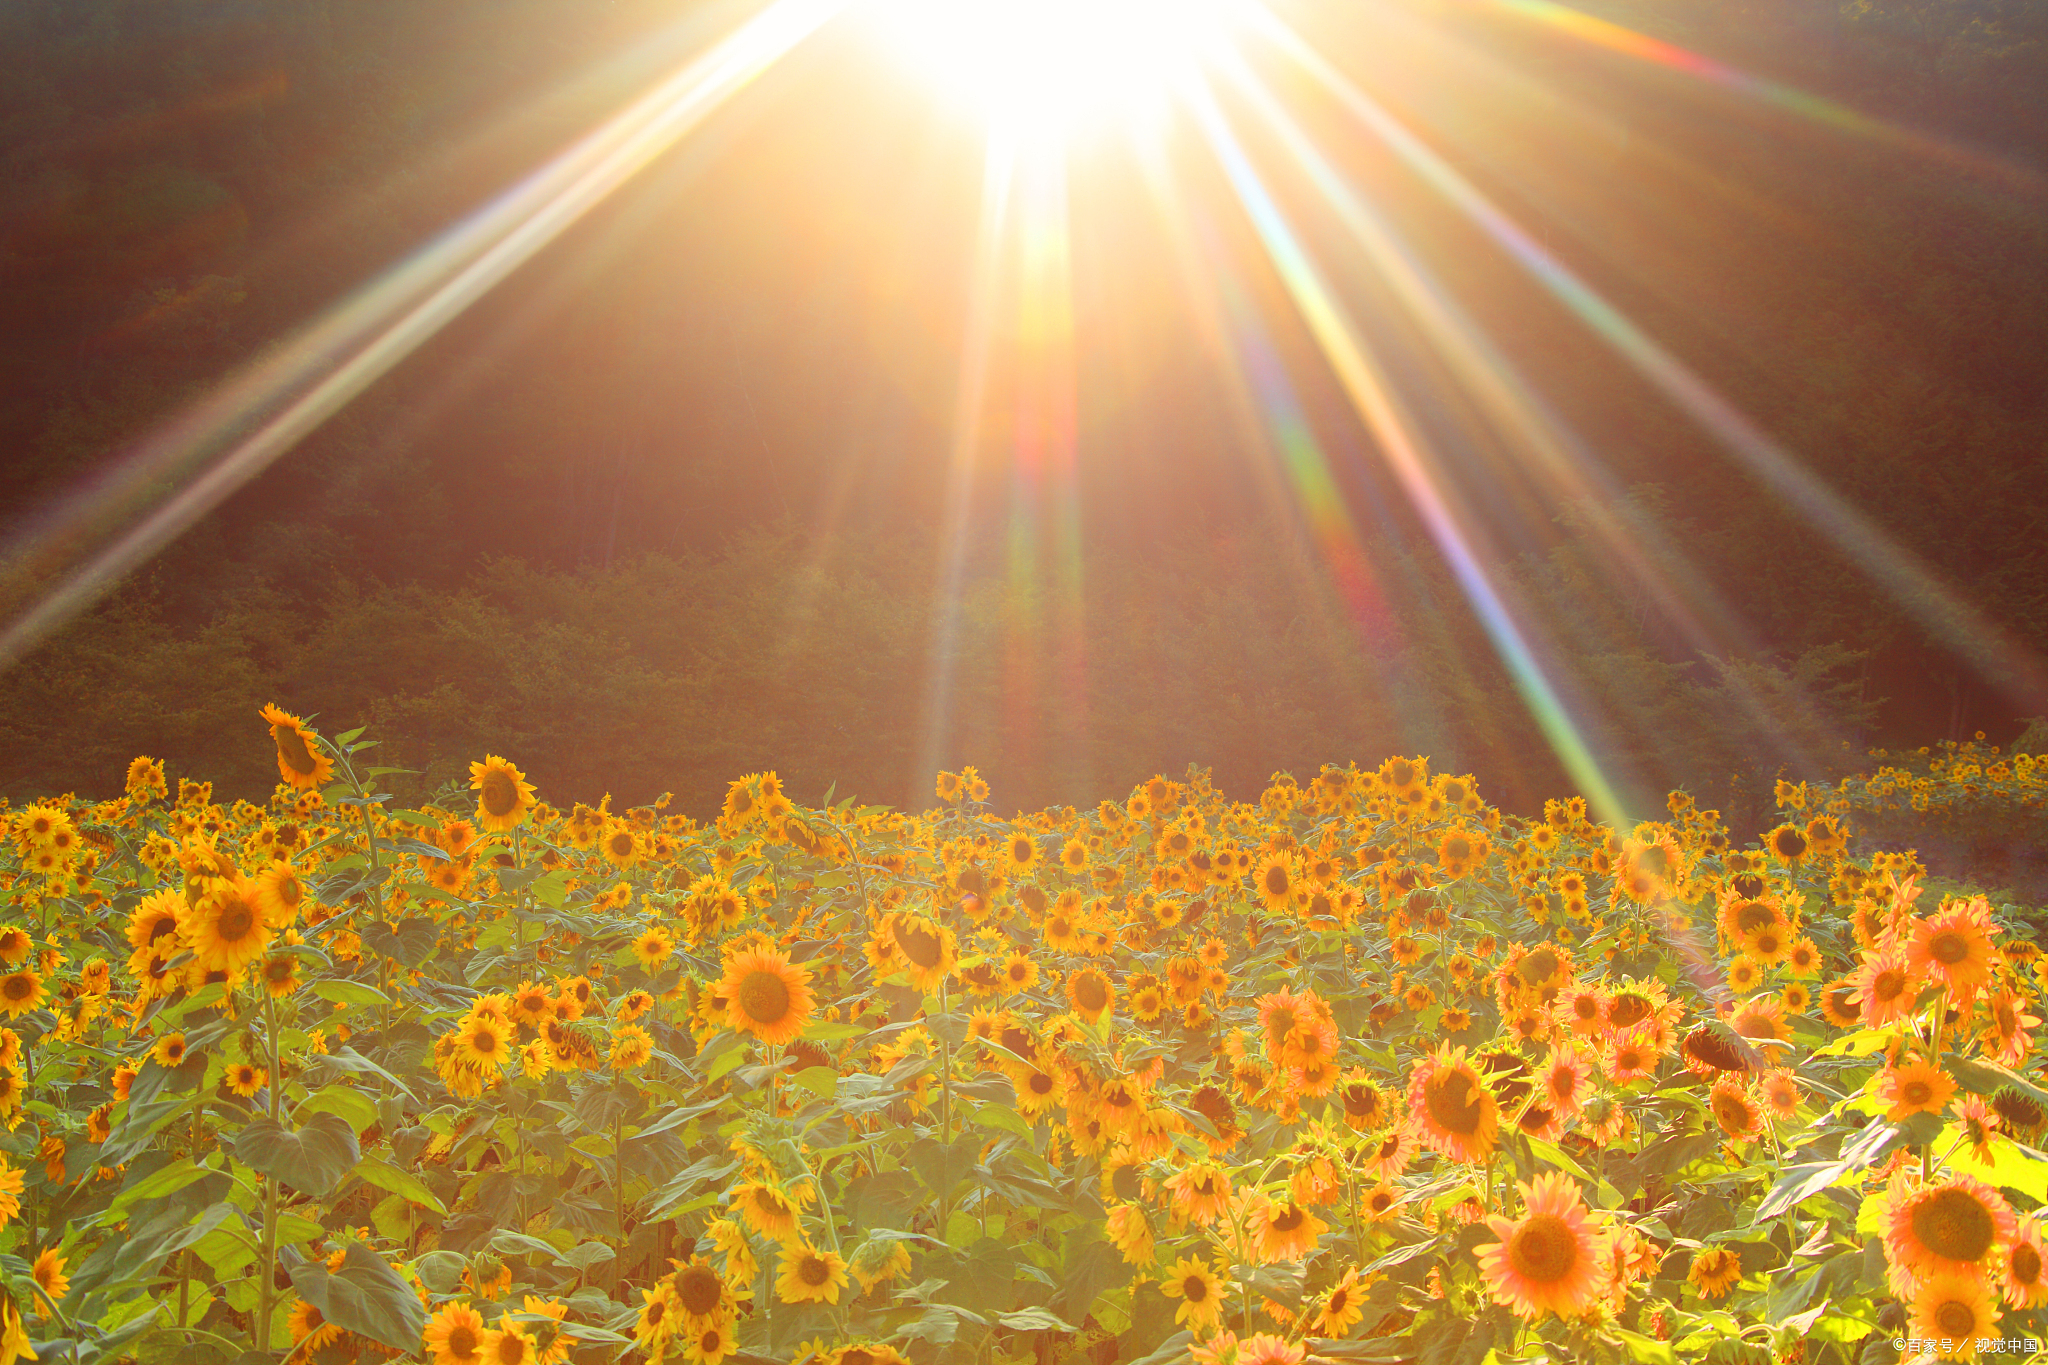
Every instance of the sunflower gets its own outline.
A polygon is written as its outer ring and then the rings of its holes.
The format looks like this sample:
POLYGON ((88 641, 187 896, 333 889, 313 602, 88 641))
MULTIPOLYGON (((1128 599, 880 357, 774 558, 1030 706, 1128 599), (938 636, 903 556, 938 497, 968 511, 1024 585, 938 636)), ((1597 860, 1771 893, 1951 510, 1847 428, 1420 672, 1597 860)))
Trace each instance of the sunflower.
POLYGON ((898 912, 885 916, 876 934, 893 949, 897 966, 908 973, 912 984, 920 991, 935 991, 957 967, 959 959, 957 937, 952 929, 920 914, 898 912))
POLYGON ((319 1308, 310 1302, 302 1300, 294 1305, 288 1320, 288 1332, 296 1350, 305 1352, 309 1357, 341 1338, 344 1330, 338 1325, 327 1321, 319 1308))
POLYGON ((653 1039, 645 1029, 635 1024, 623 1024, 613 1033, 609 1056, 609 1063, 615 1071, 631 1070, 645 1064, 653 1054, 653 1039))
POLYGON ((174 1069, 183 1063, 187 1048, 185 1036, 182 1032, 174 1032, 165 1035, 157 1040, 150 1055, 157 1065, 166 1069, 174 1069))
POLYGON ((203 882, 205 888, 183 923, 183 930, 200 970, 240 975, 250 963, 267 952, 273 933, 247 882, 238 879, 208 878, 203 882))
POLYGON ((1917 1278, 1949 1273, 1975 1275, 1999 1245, 2009 1245, 2017 1234, 2017 1219, 2004 1198, 1989 1186, 1967 1176, 1954 1176, 1933 1184, 1918 1186, 1910 1172, 1903 1170, 1893 1176, 1887 1191, 1888 1209, 1884 1237, 1889 1263, 1917 1278))
POLYGON ((2044 1262, 2048 1262, 2048 1251, 2044 1251, 2041 1227, 2036 1218, 2030 1216, 2018 1222, 1999 1285, 2007 1305, 2017 1308, 2032 1308, 2048 1301, 2048 1277, 2044 1277, 2044 1262))
POLYGON ((306 893, 303 881, 290 863, 281 860, 272 862, 248 882, 248 891, 269 929, 279 931, 287 929, 296 921, 306 893))
POLYGON ((511 1060, 511 1025, 504 1019, 488 1014, 473 1013, 454 1034, 455 1058, 463 1065, 477 1071, 497 1071, 511 1060))
POLYGON ((32 1277, 50 1300, 61 1301, 68 1292, 70 1281, 65 1271, 65 1258, 55 1246, 46 1249, 36 1257, 32 1267, 32 1277))
POLYGON ((1364 1296, 1358 1281, 1358 1269, 1352 1266, 1321 1300, 1313 1317, 1314 1326, 1322 1337, 1336 1339, 1344 1338, 1364 1315, 1364 1296))
POLYGON ((751 1034, 768 1044, 784 1044, 799 1036, 811 1016, 813 1000, 809 985, 811 974, 806 968, 791 965, 784 954, 775 950, 758 950, 734 953, 716 990, 730 1002, 725 1018, 734 1029, 751 1034))
POLYGON ((850 1282, 844 1259, 837 1252, 823 1252, 791 1243, 785 1245, 781 1255, 777 1289, 779 1299, 786 1303, 821 1302, 836 1305, 842 1288, 850 1282))
POLYGON ((1108 978, 1097 968, 1090 966, 1075 970, 1069 976, 1066 986, 1067 997, 1075 1012, 1089 1023, 1097 1022, 1112 1008, 1114 1001, 1114 990, 1108 978))
POLYGON ((642 932, 630 945, 633 956, 648 973, 654 974, 674 951, 674 942, 668 932, 659 926, 653 926, 642 932))
POLYGON ((732 1193, 731 1200, 743 1220, 756 1234, 779 1243, 787 1243, 799 1237, 798 1215, 808 1196, 802 1189, 789 1190, 759 1181, 741 1183, 732 1193))
POLYGON ((1964 902, 1953 902, 1933 916, 1915 920, 1904 950, 1908 964, 1915 972, 1945 987, 1958 1002, 1968 1002, 1976 991, 1991 984, 1999 959, 1990 937, 1998 931, 1987 901, 1980 897, 1964 902))
POLYGON ((1494 1149, 1498 1128, 1498 1104, 1460 1048, 1443 1048, 1417 1062, 1411 1074, 1408 1101, 1410 1120, 1427 1146, 1453 1161, 1482 1162, 1494 1149))
POLYGON ((483 1347, 483 1358, 487 1365, 540 1365, 540 1350, 534 1338, 512 1314, 508 1312, 500 1315, 498 1326, 483 1347))
POLYGON ((46 998, 41 976, 33 970, 24 968, 0 977, 0 1007, 11 1020, 40 1007, 46 998))
POLYGON ((1378 1127, 1387 1115, 1387 1100, 1384 1092, 1370 1073, 1361 1068, 1353 1068, 1342 1075, 1337 1091, 1345 1125, 1356 1132, 1378 1127))
POLYGON ((34 947, 33 940, 24 928, 9 927, 0 931, 0 962, 11 966, 18 965, 28 958, 34 947))
POLYGON ((1910 1335, 1925 1341, 1940 1341, 1943 1356, 1956 1359, 1975 1359, 1979 1340, 1993 1340, 1999 1316, 1991 1285, 1973 1274, 1941 1273, 1930 1276, 1912 1296, 1910 1335))
POLYGON ((1931 1113, 1938 1115, 1946 1109, 1957 1088, 1957 1082, 1938 1066, 1923 1060, 1914 1060, 1902 1066, 1888 1066, 1879 1079, 1878 1096, 1890 1106, 1886 1114, 1887 1120, 1897 1123, 1914 1114, 1931 1113))
POLYGON ((682 1319, 677 1307, 676 1290, 672 1281, 663 1280, 650 1289, 641 1290, 643 1302, 634 1325, 634 1340, 651 1356, 657 1356, 681 1325, 682 1319))
POLYGON ((1734 1074, 1723 1076, 1714 1083, 1709 1095, 1709 1107, 1723 1133, 1732 1141, 1747 1141, 1756 1137, 1762 1127, 1762 1110, 1745 1084, 1734 1074))
POLYGON ((1286 911, 1292 903, 1297 879, 1297 870, 1292 857, 1287 851, 1281 850, 1268 855, 1258 866, 1254 879, 1255 891, 1260 901, 1268 911, 1277 913, 1286 911))
POLYGON ((1763 1077, 1760 1088, 1761 1096, 1773 1114, 1780 1119, 1791 1119, 1795 1117, 1802 1097, 1795 1075, 1790 1071, 1779 1067, 1763 1077))
POLYGON ((1520 1221, 1494 1216, 1486 1221, 1500 1241, 1474 1247, 1480 1273, 1494 1299, 1528 1321, 1537 1321, 1552 1312, 1569 1317, 1584 1311, 1607 1286, 1605 1266, 1609 1235, 1593 1221, 1572 1178, 1557 1172, 1547 1172, 1520 1186, 1526 1209, 1520 1221))
POLYGON ((1225 1212, 1232 1192, 1229 1176, 1222 1167, 1212 1162, 1203 1161, 1183 1168, 1167 1179, 1165 1187, 1177 1216, 1198 1227, 1207 1227, 1225 1212))
POLYGON ((2029 1053, 2031 1042, 2030 1030, 2039 1026, 2043 1019, 2032 1014, 2033 1002, 2023 993, 2003 989, 1988 1001, 1991 1023, 1979 1034, 1979 1043, 1984 1052, 2002 1065, 2010 1067, 2019 1065, 2029 1053))
POLYGON ((1687 1279, 1704 1298, 1721 1299, 1741 1279, 1743 1272, 1739 1254, 1733 1248, 1705 1248, 1694 1255, 1687 1279))
POLYGON ((1184 1324, 1198 1339, 1219 1327, 1224 1304, 1222 1281, 1205 1259, 1181 1257, 1161 1281, 1162 1293, 1182 1301, 1175 1313, 1175 1323, 1184 1324))
POLYGON ((274 999, 283 999, 297 992, 303 984, 298 974, 301 963, 299 956, 293 953, 282 953, 266 958, 259 972, 259 978, 269 996, 274 999))
POLYGON ((1261 1258, 1267 1262, 1298 1259, 1308 1255, 1329 1225, 1291 1199, 1283 1203, 1265 1202, 1260 1217, 1254 1224, 1261 1258))
POLYGON ((1117 1203, 1109 1209, 1106 1230, 1109 1241, 1130 1265, 1149 1265, 1153 1262, 1154 1232, 1142 1206, 1134 1203, 1117 1203))
POLYGON ((1855 984, 1862 1025, 1871 1028, 1883 1027, 1906 1016, 1916 1004, 1922 982, 1921 976, 1909 963, 1903 951, 1893 948, 1867 952, 1850 980, 1855 984))
POLYGON ((165 939, 174 939, 184 905, 184 899, 176 891, 159 891, 146 897, 130 912, 126 935, 131 948, 137 950, 156 947, 165 939))
POLYGON ((308 790, 317 788, 332 775, 333 759, 320 750, 318 736, 297 717, 283 711, 273 704, 266 704, 259 714, 269 725, 276 748, 278 765, 283 781, 293 789, 308 790))
MULTIPOLYGON (((725 1282, 703 1259, 694 1258, 681 1266, 664 1283, 672 1288, 672 1306, 689 1324, 704 1323, 727 1315, 734 1305, 725 1282)), ((719 1220, 711 1239, 714 1243, 727 1242, 745 1250, 743 1236, 729 1220, 719 1220)), ((728 1260, 734 1254, 728 1249, 728 1260)))

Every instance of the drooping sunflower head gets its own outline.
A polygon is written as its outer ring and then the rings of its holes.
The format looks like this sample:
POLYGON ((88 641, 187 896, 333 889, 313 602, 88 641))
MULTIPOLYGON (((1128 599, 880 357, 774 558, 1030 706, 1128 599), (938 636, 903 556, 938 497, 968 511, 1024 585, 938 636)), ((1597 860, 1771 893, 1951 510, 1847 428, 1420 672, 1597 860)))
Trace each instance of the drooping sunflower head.
POLYGON ((321 748, 318 735, 295 716, 280 709, 273 704, 266 704, 258 714, 268 723, 275 746, 279 771, 284 782, 294 789, 307 790, 319 787, 332 775, 333 761, 321 748))

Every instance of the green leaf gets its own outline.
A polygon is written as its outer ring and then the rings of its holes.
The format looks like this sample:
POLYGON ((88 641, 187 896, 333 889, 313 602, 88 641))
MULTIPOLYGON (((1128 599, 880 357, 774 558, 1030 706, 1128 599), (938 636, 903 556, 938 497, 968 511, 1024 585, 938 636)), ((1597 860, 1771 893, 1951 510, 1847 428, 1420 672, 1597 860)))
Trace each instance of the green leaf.
POLYGON ((374 1100, 359 1089, 339 1084, 333 1084, 324 1087, 300 1103, 294 1114, 321 1113, 333 1114, 348 1122, 358 1135, 378 1122, 378 1111, 374 1100))
POLYGON ((1678 1365, 1678 1358, 1673 1348, 1669 1343, 1615 1326, 1611 1331, 1633 1359, 1646 1365, 1678 1365))
POLYGON ((837 1070, 820 1066, 805 1069, 791 1078, 795 1084, 810 1091, 821 1099, 830 1099, 835 1092, 839 1078, 837 1070))
POLYGON ((1043 1308, 1030 1307, 1013 1312, 997 1314, 997 1324, 1003 1327, 1020 1331, 1054 1331, 1066 1333, 1075 1333, 1079 1330, 1043 1308))
POLYGON ((382 1006, 391 1004, 390 998, 383 992, 370 984, 352 981, 327 979, 313 983, 313 993, 320 998, 342 1006, 382 1006))
POLYGON ((330 1275, 320 1261, 303 1262, 292 1269, 291 1278, 300 1296, 318 1308, 326 1320, 407 1355, 419 1349, 428 1314, 413 1289, 381 1258, 358 1242, 347 1245, 341 1267, 330 1275))
POLYGON ((355 1165, 360 1154, 355 1132, 346 1120, 332 1113, 316 1113, 296 1132, 264 1114, 251 1121, 234 1140, 234 1156, 259 1172, 274 1176, 303 1191, 317 1196, 328 1194, 355 1165))
POLYGON ((306 1058, 307 1066, 322 1065, 356 1073, 377 1075, 391 1083, 398 1091, 409 1099, 417 1098, 396 1076, 382 1066, 349 1047, 344 1047, 334 1052, 306 1058))
POLYGON ((970 1119, 980 1126, 1028 1137, 1032 1132, 1032 1126, 1014 1108, 998 1103, 991 1103, 975 1107, 970 1119))
POLYGON ((861 1036, 871 1031, 864 1025, 820 1019, 815 1019, 805 1027, 801 1036, 805 1039, 820 1042, 833 1042, 861 1036))
POLYGON ((137 1203, 162 1198, 206 1177, 210 1172, 194 1163, 189 1157, 182 1157, 123 1188, 110 1203, 108 1213, 110 1219, 119 1220, 137 1203))
POLYGON ((439 1214, 446 1215, 447 1210, 440 1199, 418 1178, 375 1157, 365 1156, 356 1164, 356 1174, 367 1183, 439 1214))
POLYGON ((1950 1124, 1942 1132, 1937 1149, 1951 1153, 1944 1164, 1958 1174, 1967 1174, 1997 1187, 2016 1191, 2037 1202, 2048 1202, 2048 1156, 2003 1137, 1994 1137, 1989 1145, 1994 1160, 1988 1164, 1979 1162, 1963 1139, 1961 1124, 1950 1124))

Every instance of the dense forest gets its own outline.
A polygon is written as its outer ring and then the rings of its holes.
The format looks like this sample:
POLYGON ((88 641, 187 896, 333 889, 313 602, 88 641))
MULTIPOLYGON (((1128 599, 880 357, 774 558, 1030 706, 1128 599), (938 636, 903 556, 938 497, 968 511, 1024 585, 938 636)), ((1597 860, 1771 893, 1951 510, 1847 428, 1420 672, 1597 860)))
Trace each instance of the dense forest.
MULTIPOLYGON (((976 762, 1009 808, 1074 800, 1199 762, 1233 795, 1256 792, 1274 766, 1423 751, 1440 770, 1484 772, 1514 809, 1571 786, 1478 614, 1294 325, 1271 329, 1361 555, 1341 573, 1178 317, 1140 193, 1110 165, 1076 166, 1071 244, 1079 451, 1066 507, 1020 508, 1014 480, 988 469, 949 533, 945 491, 976 191, 973 136, 861 63, 831 30, 817 37, 0 679, 0 792, 112 791, 138 751, 256 794, 274 781, 269 754, 240 742, 262 701, 377 731, 429 788, 487 750, 515 756, 549 799, 642 801, 668 789, 701 813, 735 773, 774 766, 799 795, 925 801, 935 768, 976 762)), ((1398 4, 1450 80, 1420 80, 1307 3, 1280 7, 1386 107, 1934 577, 1972 604, 2015 655, 2048 653, 2048 11, 2039 0, 1639 0, 1584 9, 1703 59, 1656 62, 1506 4, 1398 4)), ((116 478, 133 443, 415 254, 736 21, 746 6, 578 0, 13 0, 1 21, 0 106, 0 612, 12 619, 195 470, 116 478)), ((1855 767, 1866 749, 1985 732, 2007 743, 2043 705, 2025 677, 1968 655, 1927 604, 1898 600, 1449 209, 1346 144, 1400 231, 1572 437, 1591 475, 1576 500, 1516 480, 1515 453, 1449 397, 1417 408, 1456 468, 1501 599, 1531 629, 1595 756, 1636 800, 1689 784, 1743 825, 1787 763, 1813 778, 1855 767), (1620 525, 1641 554, 1621 562, 1597 529, 1620 525)), ((1245 270, 1248 298, 1278 298, 1269 271, 1245 270)), ((1206 228, 1227 244, 1243 228, 1216 207, 1206 228)), ((1413 347, 1413 390, 1431 393, 1429 358, 1413 347)), ((1183 146, 1187 184, 1217 174, 1183 146)))

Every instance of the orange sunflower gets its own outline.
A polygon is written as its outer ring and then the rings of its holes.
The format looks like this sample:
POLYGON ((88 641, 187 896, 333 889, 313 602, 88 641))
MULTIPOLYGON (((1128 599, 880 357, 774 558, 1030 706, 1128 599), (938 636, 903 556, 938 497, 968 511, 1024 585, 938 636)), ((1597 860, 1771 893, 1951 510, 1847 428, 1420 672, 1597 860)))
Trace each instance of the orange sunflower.
POLYGON ((1607 1245, 1611 1235, 1595 1223, 1580 1196, 1577 1185, 1563 1173, 1547 1172, 1521 1186, 1526 1212, 1519 1221, 1495 1216, 1486 1220, 1500 1241, 1475 1247, 1480 1273, 1494 1299, 1528 1321, 1536 1321, 1551 1313, 1569 1317, 1584 1311, 1606 1288, 1607 1245))
POLYGON ((1920 1186, 1910 1170, 1902 1170, 1893 1176, 1888 1189, 1888 1210, 1884 1238, 1890 1266, 1918 1279, 1947 1274, 1977 1276, 1999 1247, 2011 1244, 2017 1234, 2017 1219, 2012 1209, 1995 1189, 1970 1177, 1959 1176, 1920 1186))
POLYGON ((1911 969, 1946 988, 1958 1002, 1967 1003, 1979 989, 1991 984, 1998 959, 1991 940, 1999 928, 1991 918, 1989 903, 1981 896, 1965 902, 1953 902, 1933 916, 1914 920, 1904 954, 1911 969))

